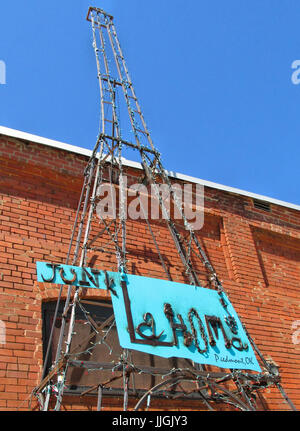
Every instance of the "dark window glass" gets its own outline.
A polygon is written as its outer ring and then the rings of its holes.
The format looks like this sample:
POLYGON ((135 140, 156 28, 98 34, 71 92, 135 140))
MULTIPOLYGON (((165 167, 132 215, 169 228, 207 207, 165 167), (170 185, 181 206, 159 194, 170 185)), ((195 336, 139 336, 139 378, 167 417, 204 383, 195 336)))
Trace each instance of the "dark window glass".
MULTIPOLYGON (((84 310, 89 315, 91 323, 87 323, 86 315, 81 308, 77 305, 74 332, 70 349, 72 353, 71 358, 76 363, 68 367, 65 392, 79 394, 100 383, 102 384, 117 376, 122 377, 112 381, 104 387, 103 393, 118 394, 123 391, 123 384, 122 371, 113 368, 118 365, 121 356, 124 352, 119 343, 116 327, 114 323, 112 306, 109 302, 86 300, 81 300, 81 304, 84 310), (93 330, 92 325, 103 328, 98 334, 93 330)), ((131 373, 129 385, 130 393, 137 391, 138 395, 162 381, 162 374, 168 374, 173 369, 193 369, 193 364, 189 360, 173 358, 167 359, 133 350, 126 351, 128 362, 147 372, 131 373)), ((44 359, 46 353, 56 305, 56 301, 43 303, 43 347, 44 359)), ((47 367, 48 372, 55 358, 61 325, 64 302, 60 304, 58 315, 54 329, 47 367)), ((167 389, 171 393, 187 392, 196 389, 194 384, 187 382, 167 389)), ((69 311, 62 347, 65 348, 68 331, 70 313, 69 311)), ((193 392, 193 397, 198 398, 198 394, 193 392)), ((97 393, 95 388, 91 393, 97 393)), ((161 392, 166 393, 166 389, 161 392)))

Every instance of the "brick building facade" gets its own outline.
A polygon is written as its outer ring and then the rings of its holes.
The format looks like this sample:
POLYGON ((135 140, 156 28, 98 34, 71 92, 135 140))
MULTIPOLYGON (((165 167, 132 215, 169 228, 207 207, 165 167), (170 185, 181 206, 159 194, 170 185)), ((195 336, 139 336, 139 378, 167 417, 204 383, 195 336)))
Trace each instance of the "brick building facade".
MULTIPOLYGON (((40 382, 43 364, 45 322, 43 313, 47 304, 54 303, 58 295, 58 287, 36 282, 36 261, 64 263, 82 185, 83 173, 90 151, 0 127, 0 320, 2 324, 2 335, 0 347, 0 410, 37 409, 36 399, 29 400, 31 392, 40 382)), ((204 226, 197 234, 237 312, 257 345, 266 358, 270 358, 279 366, 283 387, 296 408, 300 409, 300 338, 298 334, 300 326, 299 294, 300 288, 300 206, 294 205, 177 174, 176 181, 184 183, 198 183, 204 185, 205 195, 204 226)), ((165 278, 146 224, 140 221, 128 221, 127 247, 130 273, 160 278, 165 278)), ((185 282, 184 274, 179 257, 167 234, 167 227, 162 223, 158 222, 152 226, 173 281, 185 282)), ((261 407, 272 410, 289 410, 290 408, 276 388, 269 388, 261 393, 261 407)), ((79 397, 75 394, 67 394, 61 409, 95 409, 96 398, 91 396, 79 397)), ((95 254, 89 254, 89 263, 103 269, 116 270, 116 262, 111 254, 95 254)), ((175 401, 162 403, 154 400, 153 408, 190 409, 198 408, 197 401, 175 401)), ((138 164, 126 161, 127 176, 135 178, 142 174, 138 164)), ((103 405, 110 409, 118 409, 122 404, 121 398, 106 396, 103 405)), ((108 295, 88 289, 85 294, 86 300, 109 299, 108 295)), ((208 284, 204 269, 199 266, 199 276, 204 287, 208 284)))

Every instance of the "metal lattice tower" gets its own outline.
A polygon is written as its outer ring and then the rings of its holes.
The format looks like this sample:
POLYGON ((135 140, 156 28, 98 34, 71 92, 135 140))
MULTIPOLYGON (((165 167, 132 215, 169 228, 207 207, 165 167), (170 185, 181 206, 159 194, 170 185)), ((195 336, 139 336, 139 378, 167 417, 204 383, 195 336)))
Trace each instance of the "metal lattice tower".
MULTIPOLYGON (((163 166, 160 154, 153 143, 138 101, 118 38, 112 16, 97 8, 89 8, 87 19, 91 24, 100 95, 100 117, 99 134, 94 148, 85 170, 83 185, 70 241, 69 250, 65 263, 82 267, 86 265, 89 251, 106 252, 115 253, 118 272, 127 272, 127 264, 126 237, 127 233, 123 158, 127 151, 134 151, 138 152, 143 171, 142 184, 151 185, 156 195, 172 240, 180 257, 184 270, 190 284, 200 286, 199 278, 191 259, 192 254, 201 262, 207 273, 211 288, 216 290, 222 298, 223 287, 216 273, 186 216, 174 190, 167 172, 163 166), (101 228, 96 234, 92 234, 92 224, 99 199, 97 191, 103 182, 118 186, 120 199, 119 212, 111 221, 101 218, 101 228), (158 185, 162 183, 168 187, 174 204, 181 215, 186 234, 182 235, 169 213, 159 192, 158 185), (121 128, 121 97, 123 101, 122 115, 127 113, 133 139, 129 140, 121 128), (108 240, 108 246, 96 247, 97 239, 105 233, 108 240)), ((265 371, 261 374, 255 374, 234 370, 228 372, 208 373, 204 365, 195 364, 189 371, 175 370, 170 377, 143 394, 135 406, 135 410, 139 409, 150 395, 164 387, 170 387, 183 381, 196 381, 196 387, 202 399, 202 406, 212 410, 212 402, 220 402, 230 404, 241 410, 256 410, 254 391, 273 385, 277 386, 286 401, 293 410, 295 408, 281 387, 279 377, 274 371, 271 364, 265 360, 248 333, 248 337, 262 364, 265 371), (234 389, 230 389, 225 385, 230 382, 234 385, 234 389)), ((69 286, 62 317, 62 321, 55 359, 50 372, 46 375, 46 365, 63 286, 61 286, 53 321, 42 379, 34 393, 40 401, 41 409, 48 410, 51 384, 55 385, 57 392, 55 410, 60 410, 64 392, 66 375, 72 356, 71 344, 74 329, 76 306, 84 310, 81 300, 82 288, 69 286), (65 333, 67 334, 66 346, 62 346, 65 333), (67 315, 70 310, 71 314, 67 329, 67 315)), ((127 410, 128 398, 128 364, 132 373, 142 371, 128 360, 128 352, 125 351, 118 367, 124 373, 124 410, 127 410)), ((146 221, 167 280, 171 278, 148 221, 146 221)), ((98 393, 98 411, 101 407, 102 386, 97 383, 98 393)), ((92 324, 94 332, 98 333, 102 328, 92 324)), ((87 312, 86 319, 91 323, 87 312)), ((150 371, 145 368, 142 372, 150 371)))

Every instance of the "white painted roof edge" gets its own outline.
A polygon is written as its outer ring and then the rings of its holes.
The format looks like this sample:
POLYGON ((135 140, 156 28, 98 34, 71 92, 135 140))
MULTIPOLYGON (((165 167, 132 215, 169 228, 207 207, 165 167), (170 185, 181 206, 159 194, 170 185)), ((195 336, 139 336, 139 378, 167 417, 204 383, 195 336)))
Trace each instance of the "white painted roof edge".
MULTIPOLYGON (((236 188, 227 186, 178 173, 171 171, 167 171, 169 176, 178 179, 198 184, 236 194, 271 203, 277 205, 282 206, 300 211, 300 206, 298 205, 275 199, 265 196, 249 192, 236 188)), ((50 139, 31 134, 2 126, 0 126, 0 135, 3 135, 36 143, 64 150, 89 157, 92 153, 92 150, 91 150, 50 139)), ((123 158, 123 163, 127 166, 141 169, 141 164, 127 159, 123 158)))

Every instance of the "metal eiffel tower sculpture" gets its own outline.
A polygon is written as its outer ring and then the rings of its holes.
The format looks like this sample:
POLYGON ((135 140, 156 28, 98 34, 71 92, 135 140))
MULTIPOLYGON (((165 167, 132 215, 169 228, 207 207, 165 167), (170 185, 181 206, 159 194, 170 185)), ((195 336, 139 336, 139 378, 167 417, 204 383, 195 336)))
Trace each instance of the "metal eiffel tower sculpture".
MULTIPOLYGON (((203 353, 215 345, 220 329, 224 337, 226 349, 233 347, 240 352, 247 348, 236 335, 234 327, 236 320, 228 310, 227 298, 222 285, 197 236, 184 211, 182 204, 162 163, 160 154, 153 143, 141 110, 117 35, 112 16, 98 8, 91 7, 86 18, 91 24, 100 93, 100 128, 97 140, 85 170, 82 189, 69 246, 69 251, 64 265, 48 264, 51 277, 42 276, 42 281, 55 282, 59 278, 61 286, 54 314, 47 349, 45 353, 43 375, 40 384, 32 391, 39 401, 41 410, 49 410, 51 401, 55 400, 53 410, 60 410, 65 390, 68 385, 67 377, 70 367, 82 367, 91 368, 89 361, 77 361, 82 351, 72 344, 77 308, 81 310, 92 331, 87 340, 100 335, 100 343, 105 344, 105 337, 101 336, 104 327, 113 325, 117 319, 115 304, 118 300, 113 281, 121 286, 124 297, 125 310, 131 346, 139 346, 145 353, 161 348, 163 353, 178 342, 178 333, 183 334, 185 348, 195 344, 198 352, 203 353), (170 332, 174 337, 173 341, 161 341, 164 330, 157 336, 154 329, 154 319, 152 313, 146 313, 143 322, 134 329, 126 280, 128 272, 127 238, 129 234, 126 207, 126 168, 123 155, 134 151, 140 158, 142 176, 139 183, 153 190, 174 246, 178 253, 187 283, 197 288, 201 285, 195 259, 202 265, 209 282, 209 290, 214 292, 224 310, 228 313, 227 322, 231 328, 233 337, 229 340, 219 317, 206 315, 207 334, 196 309, 192 307, 189 312, 189 326, 184 322, 181 313, 176 317, 170 304, 164 304, 164 316, 170 324, 170 332), (103 282, 113 301, 115 314, 99 325, 89 315, 85 308, 83 289, 96 282, 96 276, 103 277, 103 282), (99 188, 104 184, 118 189, 118 210, 109 219, 96 212, 100 201, 99 188), (109 253, 115 256, 116 273, 122 276, 120 280, 106 271, 100 272, 89 264, 91 271, 86 270, 88 255, 91 251, 98 254, 109 253), (161 183, 167 187, 172 202, 182 220, 180 227, 173 219, 160 192, 161 183), (51 368, 47 369, 54 330, 59 315, 61 321, 55 356, 51 368), (121 114, 128 116, 132 139, 128 138, 128 130, 121 130, 121 114), (63 312, 59 314, 62 291, 64 285, 68 286, 63 312), (201 350, 194 322, 198 320, 202 344, 201 350), (81 268, 84 277, 76 284, 76 268, 81 268), (142 326, 147 329, 152 328, 152 334, 143 332, 142 326), (65 274, 70 270, 71 278, 65 274), (98 227, 94 230, 95 219, 98 227)), ((132 360, 129 348, 122 348, 119 360, 108 365, 98 364, 98 370, 120 371, 119 379, 123 380, 123 409, 127 410, 130 397, 135 399, 133 410, 151 407, 151 397, 165 396, 170 400, 182 397, 187 398, 196 394, 200 409, 213 410, 220 404, 229 405, 241 410, 257 410, 257 391, 270 386, 277 387, 291 409, 296 409, 285 393, 280 383, 280 377, 273 364, 265 360, 243 324, 242 330, 256 355, 263 371, 255 372, 246 368, 212 369, 200 360, 187 360, 188 366, 165 369, 136 364, 132 360), (142 392, 131 390, 130 386, 135 374, 142 373, 160 377, 160 381, 142 392), (181 389, 187 381, 189 385, 187 390, 181 389)), ((97 409, 101 410, 102 400, 116 376, 112 374, 108 380, 95 381, 91 388, 81 393, 82 397, 93 390, 98 394, 97 409)), ((172 283, 172 277, 161 252, 150 221, 145 216, 145 222, 153 240, 153 246, 160 262, 166 283, 172 283)), ((141 197, 139 197, 140 208, 144 210, 141 197)))

